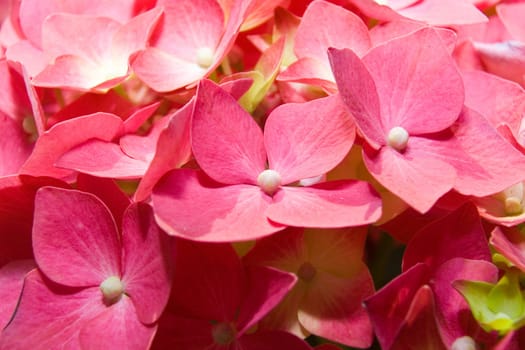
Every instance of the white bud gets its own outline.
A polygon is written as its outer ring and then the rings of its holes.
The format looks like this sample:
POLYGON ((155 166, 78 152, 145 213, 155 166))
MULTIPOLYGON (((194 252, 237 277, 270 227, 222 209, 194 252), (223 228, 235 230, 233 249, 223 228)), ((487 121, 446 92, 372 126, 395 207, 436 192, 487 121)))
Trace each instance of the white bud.
POLYGON ((271 169, 263 170, 258 176, 257 181, 258 186, 266 193, 269 195, 273 195, 281 185, 281 178, 280 174, 276 171, 271 169))
POLYGON ((389 132, 387 136, 387 145, 399 151, 401 151, 405 149, 407 145, 409 139, 409 135, 407 131, 402 127, 398 126, 392 128, 389 132))

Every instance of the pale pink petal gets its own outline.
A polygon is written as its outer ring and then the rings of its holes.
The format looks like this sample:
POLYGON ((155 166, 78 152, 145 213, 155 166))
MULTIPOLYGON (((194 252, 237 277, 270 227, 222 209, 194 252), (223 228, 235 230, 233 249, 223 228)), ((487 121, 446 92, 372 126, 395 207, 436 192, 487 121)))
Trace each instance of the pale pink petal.
POLYGON ((245 293, 238 317, 237 322, 237 329, 239 334, 243 334, 256 324, 277 305, 278 305, 297 282, 297 278, 295 275, 272 268, 263 266, 246 266, 245 293))
POLYGON ((281 176, 282 185, 300 180, 321 175, 329 171, 342 161, 352 146, 355 136, 355 130, 353 121, 346 111, 338 95, 337 95, 298 104, 284 104, 273 110, 266 122, 264 132, 264 140, 268 156, 269 168, 278 172, 281 176))
POLYGON ((128 208, 124 217, 122 231, 123 256, 122 261, 123 274, 122 279, 125 286, 125 291, 135 306, 136 312, 141 322, 148 324, 155 322, 160 316, 168 300, 171 288, 172 269, 171 264, 172 255, 171 242, 168 235, 161 231, 154 220, 152 208, 145 204, 134 204, 128 208))
POLYGON ((37 264, 32 260, 16 260, 5 265, 0 268, 0 300, 3 300, 0 304, 0 334, 2 329, 7 325, 17 307, 18 301, 21 293, 25 275, 31 270, 35 268, 37 264))
POLYGON ((371 44, 367 26, 364 23, 357 15, 343 8, 324 1, 313 1, 308 7, 303 16, 297 31, 295 39, 294 51, 297 57, 310 57, 315 58, 328 67, 329 63, 327 49, 331 47, 338 49, 348 48, 355 52, 358 56, 362 56, 370 48, 371 44))
POLYGON ((482 281, 490 283, 496 283, 498 279, 498 268, 489 261, 471 260, 460 258, 454 258, 442 264, 435 273, 433 280, 432 289, 434 293, 436 305, 436 317, 440 330, 441 337, 445 344, 450 347, 454 340, 462 336, 475 334, 481 331, 480 327, 472 316, 470 308, 465 299, 456 289, 452 287, 452 283, 456 280, 482 281))
POLYGON ((496 9, 498 16, 504 24, 505 28, 507 29, 514 39, 519 40, 517 41, 525 42, 525 29, 523 25, 523 17, 525 14, 525 4, 521 3, 507 3, 498 5, 496 9))
POLYGON ((273 330, 271 331, 263 331, 252 334, 244 335, 238 339, 238 346, 247 350, 266 350, 283 349, 306 350, 312 349, 307 342, 302 339, 287 332, 281 331, 273 330))
MULTIPOLYGON (((197 58, 197 52, 199 48, 206 47, 214 51, 218 45, 224 30, 224 18, 223 11, 217 2, 213 0, 180 0, 175 2, 168 0, 162 0, 159 5, 164 6, 164 20, 154 37, 152 46, 162 50, 182 60, 196 64, 197 58)), ((152 65, 151 70, 159 69, 152 65)))
POLYGON ((464 103, 464 94, 461 76, 440 35, 433 28, 424 28, 406 36, 391 40, 370 50, 363 59, 363 63, 367 68, 374 80, 376 85, 381 107, 381 118, 385 136, 394 126, 402 126, 410 135, 437 132, 450 126, 458 117, 464 103))
POLYGON ((119 117, 108 113, 97 113, 79 117, 57 124, 40 136, 31 155, 20 171, 21 174, 36 176, 48 176, 58 178, 63 178, 71 175, 72 171, 54 167, 55 160, 69 149, 86 141, 93 138, 97 138, 106 141, 110 141, 115 137, 121 134, 123 130, 122 121, 119 117))
POLYGON ((274 12, 281 8, 287 8, 292 0, 273 0, 269 1, 251 1, 246 14, 246 18, 243 23, 240 31, 244 32, 254 28, 270 19, 274 16, 274 12))
POLYGON ((378 152, 365 150, 362 155, 367 168, 375 179, 390 191, 402 199, 413 208, 422 213, 426 212, 433 206, 436 201, 453 187, 456 177, 456 173, 453 167, 432 154, 437 145, 444 141, 414 136, 409 139, 407 147, 402 153, 390 147, 385 147, 378 152))
POLYGON ((133 70, 141 80, 154 90, 161 92, 166 92, 181 88, 197 81, 206 75, 207 70, 201 67, 196 63, 184 60, 170 54, 154 47, 151 47, 139 53, 137 57, 133 60, 132 65, 133 70))
POLYGON ((390 349, 396 338, 401 330, 414 298, 419 288, 429 281, 430 276, 425 264, 419 263, 395 278, 371 297, 366 300, 365 304, 370 316, 374 328, 375 334, 380 344, 382 349, 390 349))
POLYGON ((245 271, 238 256, 230 244, 224 244, 195 242, 187 240, 177 239, 174 246, 174 281, 184 281, 184 283, 173 287, 169 308, 179 316, 217 322, 234 322, 238 315, 245 290, 245 271))
POLYGON ((425 22, 431 25, 439 26, 454 25, 462 25, 480 23, 487 21, 487 17, 472 4, 467 1, 447 0, 426 0, 414 2, 414 5, 401 9, 398 12, 402 15, 409 18, 425 22))
POLYGON ((221 183, 228 184, 244 183, 249 184, 257 184, 257 177, 265 169, 266 155, 262 131, 251 116, 244 110, 240 106, 235 99, 220 87, 208 80, 203 80, 199 85, 193 115, 191 133, 192 150, 195 158, 200 166, 208 176, 221 183))
POLYGON ((9 46, 6 50, 5 56, 10 60, 16 62, 21 62, 27 70, 30 77, 34 77, 39 73, 47 66, 48 60, 40 49, 36 47, 26 40, 23 40, 9 46))
POLYGON ((525 157, 509 143, 489 124, 487 120, 473 110, 465 109, 452 130, 453 134, 447 142, 436 143, 433 150, 429 150, 436 156, 449 163, 456 169, 457 177, 454 187, 457 191, 465 195, 472 195, 480 197, 494 194, 523 180, 523 175, 525 171, 525 157))
POLYGON ((149 348, 155 334, 157 327, 145 325, 139 321, 134 305, 128 296, 123 296, 119 301, 112 305, 95 317, 85 322, 79 334, 80 346, 85 349, 99 349, 106 348, 109 344, 116 349, 121 349, 140 350, 149 348))
POLYGON ((12 175, 18 173, 21 167, 30 155, 34 146, 30 141, 30 135, 23 131, 22 124, 12 119, 0 111, 0 176, 12 175))
POLYGON ((35 200, 35 215, 33 229, 33 247, 36 261, 39 267, 47 277, 58 283, 71 286, 97 286, 108 277, 113 276, 121 277, 120 254, 120 245, 116 225, 107 207, 96 196, 75 190, 67 190, 51 187, 44 187, 37 192, 35 200))
POLYGON ((168 120, 166 128, 162 130, 158 138, 154 156, 147 170, 141 180, 134 196, 136 201, 140 201, 145 199, 150 195, 152 190, 155 185, 165 173, 188 162, 191 156, 190 131, 190 122, 194 104, 193 99, 172 115, 166 118, 168 120))
POLYGON ((361 348, 366 348, 371 345, 373 338, 373 333, 371 321, 362 303, 364 299, 370 296, 374 293, 373 281, 365 265, 361 264, 361 270, 350 278, 344 278, 318 269, 314 279, 307 290, 299 307, 298 317, 301 324, 308 331, 319 336, 350 346, 361 348))
POLYGON ((386 128, 383 124, 383 119, 381 118, 380 103, 376 85, 373 78, 368 69, 357 55, 352 51, 348 49, 329 49, 329 53, 331 65, 339 91, 342 100, 354 118, 358 127, 367 141, 376 149, 385 144, 385 140, 386 136, 385 132, 386 128))
POLYGON ((420 262, 424 262, 432 272, 436 270, 445 262, 456 257, 490 261, 490 255, 487 240, 476 209, 472 204, 468 203, 457 210, 446 216, 427 225, 414 236, 409 243, 406 249, 403 257, 402 270, 405 271, 420 262), (449 244, 452 239, 454 242, 454 246, 449 244))
POLYGON ((273 197, 273 202, 266 211, 267 216, 273 221, 286 225, 304 227, 317 227, 332 228, 350 226, 357 226, 375 222, 381 215, 381 201, 379 197, 368 183, 360 181, 352 181, 342 180, 321 183, 308 187, 282 187, 273 197))
POLYGON ((86 322, 104 311, 106 307, 103 302, 102 295, 98 286, 84 289, 69 288, 54 284, 46 279, 36 269, 28 274, 24 282, 24 289, 14 319, 2 333, 0 340, 0 348, 17 350, 30 349, 80 349, 79 333, 86 322))
POLYGON ((214 242, 225 242, 249 240, 272 234, 284 228, 285 226, 271 222, 264 214, 272 200, 257 187, 250 185, 234 185, 222 187, 208 178, 205 174, 186 169, 172 171, 153 189, 152 200, 157 222, 168 234, 194 240, 214 242))
POLYGON ((55 162, 55 166, 95 176, 111 178, 126 179, 140 178, 145 173, 149 163, 143 160, 132 158, 125 154, 118 144, 92 139, 66 152, 55 162))

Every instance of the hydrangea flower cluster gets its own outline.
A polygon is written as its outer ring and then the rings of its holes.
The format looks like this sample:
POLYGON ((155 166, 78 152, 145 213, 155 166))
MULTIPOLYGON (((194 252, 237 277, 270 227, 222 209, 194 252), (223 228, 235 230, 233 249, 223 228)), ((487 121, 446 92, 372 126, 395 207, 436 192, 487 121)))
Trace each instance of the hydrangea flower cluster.
POLYGON ((0 2, 0 350, 57 349, 309 350, 392 349, 512 350, 525 348, 525 12, 525 1, 517 0, 71 0, 7 0, 0 2))

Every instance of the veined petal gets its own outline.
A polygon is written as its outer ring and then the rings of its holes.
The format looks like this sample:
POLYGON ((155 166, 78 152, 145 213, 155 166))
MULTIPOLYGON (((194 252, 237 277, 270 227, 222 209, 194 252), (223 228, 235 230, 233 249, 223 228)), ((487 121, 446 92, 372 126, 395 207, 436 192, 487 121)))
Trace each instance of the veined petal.
POLYGON ((154 189, 152 196, 154 210, 157 222, 168 234, 194 240, 214 242, 225 242, 249 240, 266 236, 283 229, 284 225, 271 222, 266 216, 265 212, 271 201, 271 197, 262 192, 260 188, 252 185, 241 185, 221 186, 210 179, 204 173, 186 169, 171 171, 154 189))
POLYGON ((98 286, 107 276, 121 276, 120 257, 121 253, 117 227, 106 205, 93 195, 75 190, 68 190, 51 187, 45 187, 38 190, 35 199, 35 214, 33 228, 33 248, 36 262, 45 275, 55 282, 70 286, 98 286))
POLYGON ((295 104, 289 103, 276 108, 267 119, 264 132, 264 140, 268 156, 269 168, 277 171, 281 176, 283 185, 304 179, 321 175, 329 171, 342 161, 352 146, 355 136, 355 130, 353 121, 346 111, 338 95, 314 100, 309 102, 295 104))

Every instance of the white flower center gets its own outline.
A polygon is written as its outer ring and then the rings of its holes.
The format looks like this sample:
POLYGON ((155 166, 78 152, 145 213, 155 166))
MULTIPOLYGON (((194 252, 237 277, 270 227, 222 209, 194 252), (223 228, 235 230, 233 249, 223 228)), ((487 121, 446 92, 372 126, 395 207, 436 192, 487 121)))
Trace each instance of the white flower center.
POLYGON ((269 195, 273 195, 281 185, 281 178, 280 174, 276 171, 271 169, 263 170, 258 176, 257 181, 258 186, 266 193, 269 195))
POLYGON ((382 5, 388 5, 388 0, 374 0, 377 4, 382 5))
POLYGON ((523 211, 524 187, 522 181, 506 189, 499 194, 501 200, 503 201, 505 213, 508 215, 520 215, 523 211))
POLYGON ((409 139, 409 135, 407 131, 402 127, 398 126, 392 128, 389 132, 387 136, 387 145, 399 151, 401 151, 405 149, 407 145, 409 139))
POLYGON ((100 288, 104 297, 104 300, 109 303, 113 303, 118 301, 124 292, 124 286, 122 282, 118 276, 112 276, 107 278, 100 284, 100 288))
POLYGON ((458 337, 451 345, 451 350, 476 350, 476 344, 472 338, 468 336, 458 337))
POLYGON ((199 66, 203 68, 208 68, 213 64, 214 58, 214 53, 212 49, 208 47, 201 47, 197 49, 197 56, 196 61, 199 66))

